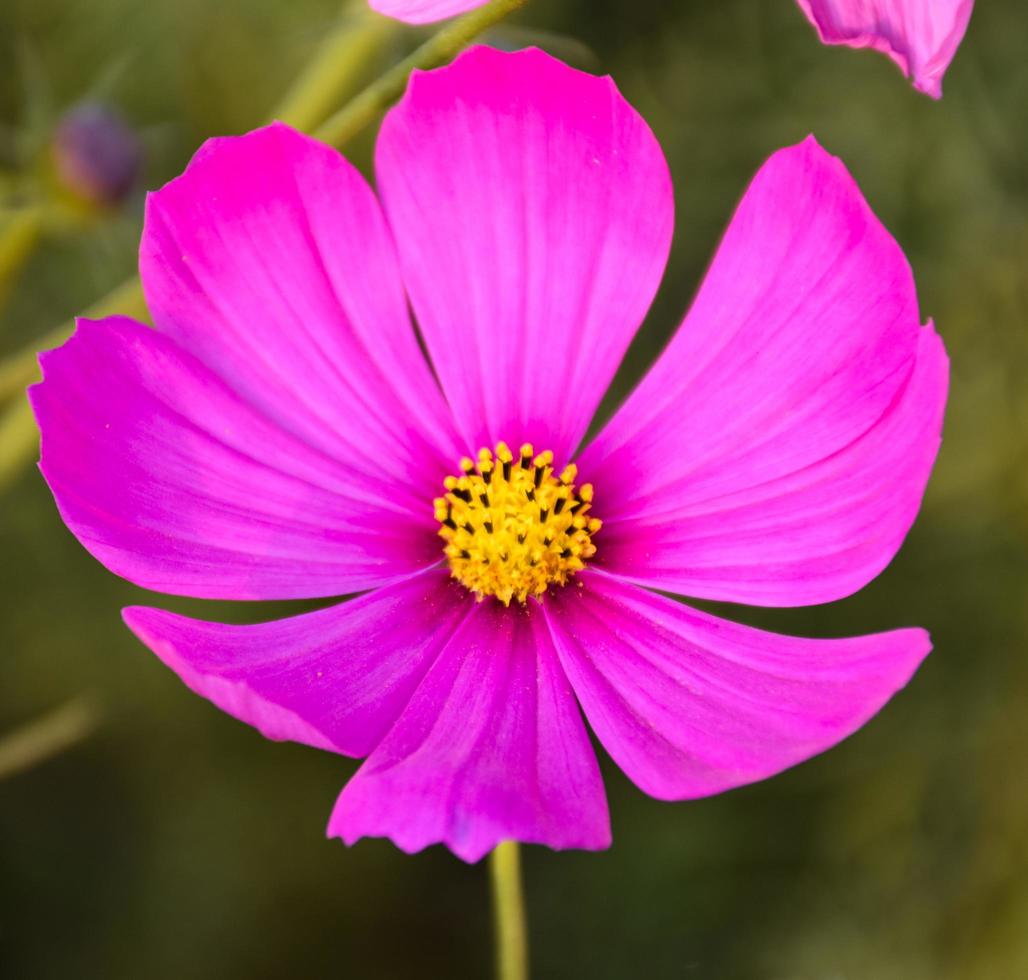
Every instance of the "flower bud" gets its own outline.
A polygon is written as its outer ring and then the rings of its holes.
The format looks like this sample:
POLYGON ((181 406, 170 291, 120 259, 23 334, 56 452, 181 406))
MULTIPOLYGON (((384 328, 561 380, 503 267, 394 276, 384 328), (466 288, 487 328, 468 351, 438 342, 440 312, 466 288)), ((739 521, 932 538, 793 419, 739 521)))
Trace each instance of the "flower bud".
POLYGON ((85 203, 101 207, 117 205, 126 197, 136 183, 143 159, 143 147, 136 133, 116 110, 101 103, 85 102, 70 109, 58 123, 53 139, 53 157, 58 179, 63 188, 85 203))

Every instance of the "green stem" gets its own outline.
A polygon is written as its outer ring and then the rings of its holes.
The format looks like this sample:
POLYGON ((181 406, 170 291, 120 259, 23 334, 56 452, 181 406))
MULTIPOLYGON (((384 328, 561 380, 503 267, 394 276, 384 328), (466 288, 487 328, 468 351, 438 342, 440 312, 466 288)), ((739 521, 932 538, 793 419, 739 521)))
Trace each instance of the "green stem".
POLYGON ((43 208, 37 205, 33 205, 14 212, 7 218, 0 216, 0 308, 5 303, 21 270, 31 255, 41 237, 44 215, 43 208))
POLYGON ((0 737, 0 780, 33 767, 70 747, 88 736, 96 727, 99 716, 98 709, 91 699, 81 696, 16 731, 0 737))
POLYGON ((449 61, 474 39, 522 6, 527 0, 492 0, 492 2, 468 13, 442 28, 408 57, 371 84, 317 129, 314 135, 325 142, 338 147, 350 140, 402 95, 412 71, 434 68, 449 61))
POLYGON ((369 9, 365 0, 348 0, 335 26, 277 106, 273 118, 303 131, 310 131, 326 118, 343 97, 352 92, 358 79, 388 39, 403 28, 400 22, 375 14, 369 9))
POLYGON ((519 845, 513 841, 507 841, 498 845, 490 856, 490 865, 495 933, 497 979, 502 980, 528 980, 528 950, 527 931, 521 880, 519 845))

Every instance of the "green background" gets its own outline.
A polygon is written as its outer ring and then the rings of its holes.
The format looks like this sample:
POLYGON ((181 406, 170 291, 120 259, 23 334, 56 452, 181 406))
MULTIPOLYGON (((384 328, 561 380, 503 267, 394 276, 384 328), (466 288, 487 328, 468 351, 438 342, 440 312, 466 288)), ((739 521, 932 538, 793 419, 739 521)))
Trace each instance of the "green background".
MULTIPOLYGON (((937 104, 913 91, 884 57, 820 45, 792 0, 536 0, 491 39, 509 46, 537 42, 590 70, 608 71, 653 126, 672 165, 678 198, 675 247, 661 293, 616 385, 622 394, 653 357, 683 314, 739 195, 767 154, 812 132, 846 163, 913 263, 924 316, 933 316, 953 358, 953 381, 943 451, 920 518, 900 555, 877 581, 843 603, 803 610, 723 610, 742 620, 801 635, 845 635, 919 623, 932 631, 936 650, 907 689, 863 731, 832 752, 768 782, 703 801, 670 805, 648 799, 606 762, 615 846, 600 855, 527 849, 525 865, 536 977, 1013 980, 1028 976, 1028 315, 1028 15, 1021 0, 981 2, 937 104)), ((103 724, 90 740, 34 770, 0 782, 0 976, 16 978, 312 978, 488 975, 491 956, 486 868, 465 866, 440 848, 409 858, 381 840, 347 848, 322 836, 332 802, 356 763, 302 747, 269 743, 190 693, 120 626, 121 605, 162 601, 106 574, 67 533, 37 472, 28 466, 0 498, 0 731, 11 729, 84 690, 103 704, 103 724)), ((53 111, 101 90, 142 130, 149 152, 143 185, 153 188, 179 171, 202 138, 259 124, 336 18, 334 0, 0 0, 0 146, 10 153, 12 126, 44 131, 53 111)), ((117 215, 41 248, 0 319, 0 354, 8 353, 87 305, 134 270, 142 195, 117 215)), ((399 30, 378 67, 394 62, 420 34, 399 30)), ((224 611, 213 604, 169 602, 212 619, 224 611)), ((351 156, 366 166, 372 132, 351 146, 351 156)), ((238 613, 260 619, 301 608, 295 604, 238 613)))

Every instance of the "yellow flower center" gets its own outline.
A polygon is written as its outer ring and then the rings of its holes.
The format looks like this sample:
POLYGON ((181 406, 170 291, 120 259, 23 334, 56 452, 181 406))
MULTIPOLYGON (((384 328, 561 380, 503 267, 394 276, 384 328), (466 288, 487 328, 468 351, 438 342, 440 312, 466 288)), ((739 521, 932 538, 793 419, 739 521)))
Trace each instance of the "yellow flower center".
POLYGON ((597 551, 591 537, 601 528, 601 520, 588 516, 594 492, 589 483, 575 491, 576 466, 570 464, 557 476, 553 466, 553 454, 548 451, 535 455, 531 444, 522 445, 518 459, 502 441, 493 452, 482 448, 477 461, 465 457, 460 463, 462 475, 445 478, 446 494, 433 502, 452 576, 482 599, 493 595, 508 606, 513 598, 524 604, 529 596, 542 596, 551 585, 563 585, 597 551))

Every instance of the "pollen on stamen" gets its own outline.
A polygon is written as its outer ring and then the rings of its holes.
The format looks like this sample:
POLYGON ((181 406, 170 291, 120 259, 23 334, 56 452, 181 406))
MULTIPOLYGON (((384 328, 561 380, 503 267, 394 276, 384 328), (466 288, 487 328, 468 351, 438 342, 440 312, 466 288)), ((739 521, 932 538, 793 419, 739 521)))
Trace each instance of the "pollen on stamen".
POLYGON ((563 586, 597 552, 592 536, 601 529, 601 521, 590 515, 594 489, 589 483, 575 490, 576 467, 572 464, 557 473, 552 452, 535 453, 532 444, 522 445, 517 456, 501 441, 493 452, 483 447, 476 460, 466 457, 459 462, 460 476, 449 476, 444 480, 445 495, 433 502, 452 576, 482 600, 490 595, 509 605, 514 599, 523 604, 531 597, 542 597, 551 586, 563 586))

